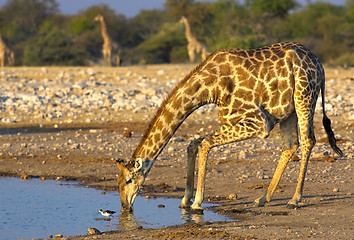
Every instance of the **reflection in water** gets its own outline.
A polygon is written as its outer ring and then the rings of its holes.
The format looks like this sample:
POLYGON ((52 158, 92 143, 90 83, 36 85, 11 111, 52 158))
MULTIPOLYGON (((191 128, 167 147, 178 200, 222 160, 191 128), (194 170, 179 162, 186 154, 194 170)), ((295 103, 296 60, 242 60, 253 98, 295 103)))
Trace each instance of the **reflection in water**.
MULTIPOLYGON (((189 209, 180 209, 175 206, 174 209, 166 210, 170 213, 161 212, 155 219, 154 216, 156 214, 146 214, 146 212, 143 216, 138 212, 136 211, 133 213, 124 212, 116 216, 118 222, 117 225, 117 229, 126 230, 131 230, 136 229, 141 227, 148 228, 157 227, 162 227, 179 224, 188 223, 200 223, 207 222, 212 220, 215 221, 214 215, 218 217, 218 215, 212 212, 207 211, 205 216, 203 212, 196 212, 189 209), (172 220, 171 224, 168 222, 172 220), (136 213, 137 217, 134 215, 136 213), (173 213, 173 215, 169 214, 173 213)), ((219 216, 219 221, 225 221, 229 220, 225 217, 219 216)), ((175 203, 176 199, 159 199, 160 201, 163 200, 167 201, 171 200, 175 203)))
POLYGON ((139 228, 144 223, 137 221, 133 213, 126 212, 121 214, 118 217, 118 225, 117 223, 118 229, 127 230, 131 230, 139 228))
POLYGON ((197 223, 203 223, 203 214, 198 213, 194 213, 189 209, 182 209, 182 215, 181 219, 188 223, 192 223, 190 222, 197 223))

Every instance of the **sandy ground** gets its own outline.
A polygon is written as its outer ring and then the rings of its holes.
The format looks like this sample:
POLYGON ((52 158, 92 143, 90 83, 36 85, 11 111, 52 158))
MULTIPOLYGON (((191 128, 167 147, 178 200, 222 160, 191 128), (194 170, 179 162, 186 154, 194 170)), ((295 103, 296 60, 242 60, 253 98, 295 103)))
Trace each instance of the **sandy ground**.
MULTIPOLYGON (((304 197, 297 210, 289 210, 285 206, 294 193, 299 169, 299 160, 290 161, 271 202, 262 208, 251 206, 254 200, 262 195, 271 179, 281 153, 277 127, 266 140, 254 139, 213 149, 209 155, 206 185, 205 201, 221 204, 213 209, 222 214, 227 214, 235 220, 230 222, 192 223, 160 229, 141 229, 106 232, 100 235, 66 237, 69 239, 157 239, 287 239, 354 239, 353 176, 353 156, 354 122, 352 112, 344 111, 338 113, 328 114, 332 121, 333 130, 339 139, 339 147, 344 151, 344 157, 338 157, 330 151, 321 122, 321 114, 317 113, 315 119, 315 128, 317 140, 308 169, 304 192, 304 197), (231 198, 233 194, 237 195, 237 199, 231 198)), ((117 178, 118 170, 113 160, 119 157, 128 160, 137 145, 156 109, 145 108, 137 112, 127 109, 112 113, 104 120, 97 118, 87 122, 87 116, 78 117, 73 121, 65 121, 65 117, 44 120, 28 117, 21 121, 0 123, 0 172, 1 176, 28 177, 40 177, 44 179, 78 180, 82 185, 117 192, 117 178), (133 133, 130 137, 125 136, 127 132, 133 133)), ((146 181, 141 195, 182 198, 185 186, 186 162, 186 149, 191 139, 211 131, 219 126, 217 111, 205 112, 194 113, 180 128, 155 163, 146 181)), ((101 68, 93 70, 105 73, 105 77, 109 79, 110 74, 125 76, 128 71, 152 79, 158 78, 163 82, 171 81, 175 82, 192 69, 193 65, 158 65, 141 67, 101 68), (162 76, 158 73, 161 69, 165 71, 162 76)), ((326 68, 327 81, 336 81, 330 86, 335 86, 330 96, 340 95, 349 100, 353 92, 354 76, 354 69, 326 68)), ((28 76, 37 72, 49 72, 41 75, 64 72, 78 71, 77 68, 53 68, 44 71, 40 68, 5 68, 5 70, 20 73, 28 76)), ((128 84, 135 84, 133 75, 128 84)), ((348 106, 353 112, 352 103, 348 106)), ((173 86, 165 85, 169 90, 173 86)), ((296 155, 300 157, 299 150, 296 155)))

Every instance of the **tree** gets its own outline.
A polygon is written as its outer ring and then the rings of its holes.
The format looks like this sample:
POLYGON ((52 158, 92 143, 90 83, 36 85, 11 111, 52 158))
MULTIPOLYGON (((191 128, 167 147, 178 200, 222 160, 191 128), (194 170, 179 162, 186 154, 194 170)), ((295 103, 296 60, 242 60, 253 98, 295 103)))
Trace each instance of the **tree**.
POLYGON ((187 17, 196 36, 206 43, 210 51, 226 47, 247 48, 255 48, 281 41, 297 41, 303 43, 316 53, 324 63, 343 64, 353 64, 354 36, 354 0, 346 0, 345 6, 339 6, 324 2, 309 2, 302 8, 298 9, 296 0, 246 0, 242 1, 232 0, 203 1, 185 0, 166 0, 164 10, 144 10, 131 19, 117 13, 107 5, 103 4, 90 7, 73 16, 60 14, 55 0, 7 0, 0 10, 0 27, 2 36, 8 45, 16 51, 16 64, 40 65, 45 64, 59 64, 63 65, 72 64, 91 64, 101 57, 102 41, 100 30, 100 25, 91 21, 98 13, 105 17, 109 33, 112 39, 120 44, 122 51, 121 56, 125 64, 147 63, 182 62, 187 60, 186 42, 183 25, 178 23, 182 15, 187 17))
POLYGON ((70 37, 60 30, 55 29, 43 36, 38 36, 31 39, 29 43, 26 47, 24 51, 24 64, 29 65, 84 65, 86 64, 85 60, 87 57, 84 50, 78 46, 74 45, 70 37))
POLYGON ((194 1, 195 0, 166 0, 165 4, 164 5, 167 10, 169 16, 171 20, 177 21, 182 16, 186 15, 188 9, 193 5, 194 1))
POLYGON ((4 26, 8 26, 4 32, 8 31, 10 36, 16 36, 16 41, 22 41, 35 34, 41 24, 47 19, 51 17, 58 12, 58 6, 55 0, 8 0, 1 10, 0 15, 4 26))
POLYGON ((246 4, 250 7, 250 10, 254 12, 257 15, 263 16, 282 17, 286 16, 289 12, 289 11, 294 9, 298 5, 296 1, 297 0, 271 0, 273 1, 265 0, 246 0, 246 4))
POLYGON ((184 34, 180 34, 182 29, 182 25, 177 23, 166 23, 161 26, 160 31, 153 35, 145 41, 140 45, 139 44, 139 49, 141 49, 142 55, 139 55, 139 63, 162 63, 181 62, 188 58, 187 54, 184 34))

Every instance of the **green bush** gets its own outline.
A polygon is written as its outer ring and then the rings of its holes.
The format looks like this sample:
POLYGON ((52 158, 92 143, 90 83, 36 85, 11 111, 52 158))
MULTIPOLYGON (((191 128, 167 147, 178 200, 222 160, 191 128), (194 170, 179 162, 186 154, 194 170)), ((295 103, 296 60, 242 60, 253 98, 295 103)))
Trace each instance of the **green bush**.
POLYGON ((81 50, 79 46, 77 46, 71 41, 70 37, 61 31, 57 30, 54 30, 43 36, 37 36, 28 41, 27 46, 25 47, 23 59, 24 64, 32 66, 39 65, 86 65, 86 56, 85 52, 81 50))
POLYGON ((354 53, 350 52, 348 52, 341 55, 332 62, 330 62, 331 64, 345 66, 349 66, 354 67, 354 53))
POLYGON ((102 42, 100 24, 91 20, 99 13, 105 17, 108 31, 112 40, 117 42, 121 47, 121 57, 123 65, 134 64, 169 63, 184 62, 188 61, 187 42, 184 32, 184 26, 178 22, 182 15, 188 18, 192 31, 198 39, 207 44, 210 52, 224 47, 246 48, 255 48, 282 41, 294 41, 302 43, 312 50, 320 59, 323 63, 347 65, 352 65, 354 46, 354 0, 346 0, 345 5, 339 6, 327 2, 317 1, 309 2, 299 9, 295 0, 249 0, 241 1, 229 0, 207 1, 185 0, 165 0, 165 9, 159 10, 144 10, 132 18, 127 18, 123 15, 117 13, 106 4, 95 5, 81 11, 76 15, 65 15, 58 12, 56 0, 8 0, 0 9, 0 29, 3 40, 16 52, 16 65, 80 65, 93 64, 102 58, 102 42))

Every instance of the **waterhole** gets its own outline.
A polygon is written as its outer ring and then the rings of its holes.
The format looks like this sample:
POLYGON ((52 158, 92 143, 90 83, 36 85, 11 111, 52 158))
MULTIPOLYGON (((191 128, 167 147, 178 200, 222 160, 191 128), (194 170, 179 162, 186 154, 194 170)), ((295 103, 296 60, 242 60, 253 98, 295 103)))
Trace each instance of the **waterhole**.
MULTIPOLYGON (((102 232, 109 230, 121 230, 132 229, 140 227, 149 228, 157 228, 181 224, 188 222, 201 222, 226 221, 230 220, 226 216, 220 215, 206 209, 203 215, 193 214, 178 207, 180 203, 180 199, 169 199, 163 198, 147 199, 138 196, 134 204, 134 214, 120 214, 120 201, 118 192, 107 192, 104 194, 99 190, 79 186, 74 182, 65 182, 50 180, 42 181, 36 178, 27 180, 23 180, 18 178, 0 177, 0 212, 0 239, 16 239, 47 238, 51 235, 60 234, 64 236, 85 235, 89 227, 96 228, 102 232), (108 210, 112 210, 117 212, 110 221, 105 217, 97 213, 99 209, 108 210)), ((213 204, 203 204, 204 209, 213 204)))

